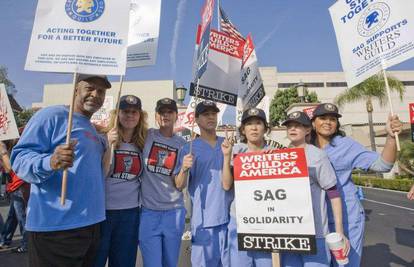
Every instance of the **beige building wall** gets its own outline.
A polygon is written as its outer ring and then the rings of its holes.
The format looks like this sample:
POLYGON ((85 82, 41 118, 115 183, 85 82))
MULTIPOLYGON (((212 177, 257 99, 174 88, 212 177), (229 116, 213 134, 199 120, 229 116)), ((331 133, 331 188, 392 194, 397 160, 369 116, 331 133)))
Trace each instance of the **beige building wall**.
MULTIPOLYGON (((307 84, 311 84, 307 90, 317 92, 320 102, 333 102, 336 96, 346 89, 345 78, 343 72, 278 72, 276 67, 271 66, 269 67, 261 67, 260 71, 264 84, 267 95, 272 99, 276 91, 285 89, 301 81, 307 84)), ((176 99, 175 84, 173 80, 160 80, 158 81, 132 81, 124 82, 123 89, 123 94, 134 94, 141 98, 143 105, 143 109, 149 113, 149 125, 154 128, 154 112, 156 101, 163 97, 168 97, 176 99)), ((345 127, 350 135, 369 148, 368 126, 358 126, 358 130, 355 125, 368 123, 365 102, 361 101, 353 104, 347 104, 339 109, 342 114, 341 123, 343 126, 352 125, 352 127, 345 127)), ((394 108, 394 112, 398 114, 403 122, 409 122, 408 104, 414 102, 414 71, 391 71, 387 73, 404 82, 411 81, 410 85, 405 86, 406 92, 402 102, 394 92, 392 95, 392 101, 394 108)), ((72 84, 48 84, 44 86, 43 102, 39 103, 33 103, 34 107, 43 107, 58 104, 69 104, 71 95, 72 84)), ((384 123, 389 113, 389 106, 381 107, 378 102, 374 102, 374 111, 373 115, 374 123, 384 123)), ((112 82, 112 88, 107 92, 107 96, 112 96, 114 100, 118 92, 119 82, 112 82)), ((284 130, 274 133, 276 140, 282 140, 285 136, 284 130)), ((381 138, 377 138, 379 148, 384 144, 381 138)), ((385 126, 376 126, 374 130, 381 130, 385 126)), ((282 143, 287 143, 285 139, 282 143)))
MULTIPOLYGON (((345 83, 345 75, 341 72, 293 72, 289 73, 277 72, 277 68, 270 68, 266 67, 261 69, 264 81, 266 87, 267 82, 265 79, 270 78, 273 85, 266 88, 266 92, 273 97, 276 90, 284 89, 279 85, 288 84, 295 84, 301 81, 306 84, 313 83, 316 87, 308 87, 309 92, 313 91, 317 93, 320 102, 333 102, 335 97, 347 89, 344 85, 336 87, 330 86, 334 83, 345 83), (321 84, 321 86, 316 86, 316 84, 321 84)), ((388 74, 404 82, 408 81, 412 82, 411 85, 405 85, 406 91, 402 102, 397 93, 392 93, 392 103, 394 108, 394 112, 399 115, 401 120, 405 122, 409 122, 408 104, 414 102, 414 71, 389 71, 388 74)), ((343 116, 341 120, 341 124, 360 124, 368 122, 365 103, 364 101, 360 101, 354 104, 347 104, 339 109, 343 116)), ((380 106, 378 102, 374 101, 374 106, 373 119, 375 123, 385 122, 389 112, 389 106, 380 106)))
MULTIPOLYGON (((155 127, 155 106, 157 100, 166 97, 176 99, 175 84, 173 80, 160 80, 158 81, 131 81, 123 82, 122 95, 130 94, 138 96, 142 102, 143 108, 148 114, 148 120, 150 127, 155 127)), ((39 103, 34 103, 33 107, 44 107, 52 105, 69 105, 71 100, 73 89, 71 84, 46 84, 44 87, 43 98, 43 102, 39 103)), ((106 96, 112 96, 113 98, 114 105, 116 105, 116 98, 118 94, 120 85, 119 82, 112 82, 112 88, 107 91, 106 96)))

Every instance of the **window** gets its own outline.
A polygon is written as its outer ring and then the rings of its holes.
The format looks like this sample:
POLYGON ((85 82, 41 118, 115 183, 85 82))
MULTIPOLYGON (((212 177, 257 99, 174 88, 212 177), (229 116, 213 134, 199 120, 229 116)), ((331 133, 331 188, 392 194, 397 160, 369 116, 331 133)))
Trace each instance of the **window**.
POLYGON ((305 83, 306 86, 310 88, 315 87, 324 87, 324 83, 322 82, 315 82, 311 83, 305 83))
POLYGON ((328 87, 347 87, 347 83, 345 82, 327 82, 326 85, 328 87))
POLYGON ((278 86, 278 88, 288 88, 293 87, 298 83, 279 83, 278 86))
MULTIPOLYGON (((314 82, 310 83, 304 83, 306 87, 324 87, 324 83, 322 82, 314 82)), ((278 86, 278 88, 289 88, 294 87, 299 83, 279 83, 278 86)))
POLYGON ((406 86, 414 86, 414 81, 402 81, 403 85, 406 86))

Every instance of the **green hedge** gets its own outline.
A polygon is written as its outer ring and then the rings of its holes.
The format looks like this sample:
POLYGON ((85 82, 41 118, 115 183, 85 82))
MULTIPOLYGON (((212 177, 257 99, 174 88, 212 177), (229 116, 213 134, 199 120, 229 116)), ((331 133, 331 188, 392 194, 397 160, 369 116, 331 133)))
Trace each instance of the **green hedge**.
POLYGON ((413 184, 414 184, 414 180, 410 179, 384 179, 372 177, 368 177, 362 176, 361 177, 354 175, 353 178, 355 184, 365 186, 369 186, 377 188, 388 189, 402 191, 408 192, 413 184))

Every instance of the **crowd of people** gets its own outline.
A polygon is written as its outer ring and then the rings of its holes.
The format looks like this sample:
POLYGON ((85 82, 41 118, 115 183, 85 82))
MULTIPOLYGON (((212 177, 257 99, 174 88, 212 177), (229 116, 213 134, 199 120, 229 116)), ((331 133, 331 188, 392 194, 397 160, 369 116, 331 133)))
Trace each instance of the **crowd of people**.
MULTIPOLYGON (((213 101, 203 100, 195 108, 195 120, 201 132, 191 143, 173 133, 178 114, 177 106, 174 100, 167 98, 157 100, 155 118, 158 128, 148 128, 146 113, 139 98, 133 95, 122 95, 119 104, 119 112, 112 112, 109 126, 102 128, 91 123, 90 118, 103 104, 106 92, 111 86, 106 76, 81 74, 77 77, 71 143, 65 144, 69 110, 67 106, 51 106, 38 111, 30 120, 9 158, 10 148, 0 142, 0 153, 3 167, 10 177, 10 212, 1 235, 0 246, 9 246, 17 223, 23 236, 18 252, 28 251, 30 266, 106 266, 135 266, 139 246, 145 267, 177 266, 186 213, 183 190, 187 189, 192 207, 191 222, 191 266, 211 267, 218 266, 249 266, 263 267, 272 266, 272 253, 257 251, 238 251, 233 170, 233 158, 239 153, 259 151, 270 154, 274 148, 266 144, 265 136, 270 130, 264 111, 257 108, 244 110, 239 128, 240 142, 234 144, 234 134, 219 137, 216 132, 219 110, 213 101), (69 171, 65 205, 61 205, 62 174, 64 169, 69 171)), ((347 266, 360 267, 362 251, 365 217, 351 173, 356 168, 387 173, 392 167, 397 155, 395 135, 401 132, 402 125, 397 116, 390 116, 386 124, 387 136, 385 146, 381 154, 367 150, 359 143, 345 135, 340 128, 340 114, 335 104, 323 103, 314 110, 312 118, 300 111, 289 114, 283 124, 291 147, 304 149, 308 168, 315 227, 317 253, 313 255, 280 253, 281 266, 336 266, 324 237, 330 232, 338 232, 345 240, 344 250, 350 260, 347 266)), ((407 197, 414 199, 414 186, 407 197)))

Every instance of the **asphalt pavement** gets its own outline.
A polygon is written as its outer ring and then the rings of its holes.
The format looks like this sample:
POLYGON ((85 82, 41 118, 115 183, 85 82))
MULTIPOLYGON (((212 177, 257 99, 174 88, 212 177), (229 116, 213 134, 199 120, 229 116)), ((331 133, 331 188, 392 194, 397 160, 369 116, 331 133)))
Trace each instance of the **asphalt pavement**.
POLYGON ((406 193, 387 190, 364 188, 365 198, 363 204, 366 214, 365 241, 362 260, 362 266, 367 267, 389 267, 410 266, 414 267, 414 201, 409 201, 406 197, 406 193))

